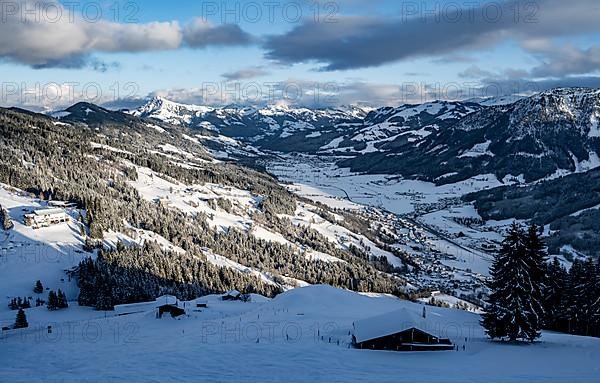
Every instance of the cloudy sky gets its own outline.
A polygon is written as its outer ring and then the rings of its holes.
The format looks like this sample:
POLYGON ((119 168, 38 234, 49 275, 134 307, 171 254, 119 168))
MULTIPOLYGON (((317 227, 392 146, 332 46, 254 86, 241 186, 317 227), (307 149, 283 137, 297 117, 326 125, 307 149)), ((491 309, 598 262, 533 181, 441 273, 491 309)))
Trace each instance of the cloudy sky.
POLYGON ((600 3, 596 0, 544 0, 515 2, 364 0, 315 1, 311 0, 202 1, 198 0, 92 1, 0 0, 0 65, 3 76, 1 105, 45 109, 56 109, 80 99, 120 107, 157 95, 181 102, 211 104, 283 102, 313 106, 359 103, 377 106, 444 98, 465 98, 529 92, 557 86, 600 86, 600 3))

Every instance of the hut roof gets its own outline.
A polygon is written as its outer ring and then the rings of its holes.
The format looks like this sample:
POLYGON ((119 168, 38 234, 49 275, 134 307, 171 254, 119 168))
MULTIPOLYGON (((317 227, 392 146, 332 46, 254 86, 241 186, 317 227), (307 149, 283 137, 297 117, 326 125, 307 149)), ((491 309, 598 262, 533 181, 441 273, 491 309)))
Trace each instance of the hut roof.
POLYGON ((399 310, 387 313, 377 316, 354 322, 354 336, 357 342, 362 342, 387 336, 402 332, 412 328, 418 329, 441 339, 444 326, 437 318, 431 318, 428 314, 424 319, 422 314, 404 308, 399 310))

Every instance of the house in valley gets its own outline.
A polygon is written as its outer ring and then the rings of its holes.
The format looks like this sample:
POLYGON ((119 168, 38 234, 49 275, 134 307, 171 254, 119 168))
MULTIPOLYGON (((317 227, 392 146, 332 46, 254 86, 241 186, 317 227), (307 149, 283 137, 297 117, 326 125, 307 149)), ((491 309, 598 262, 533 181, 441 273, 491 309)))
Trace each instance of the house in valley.
POLYGON ((352 338, 352 342, 355 348, 377 350, 404 351, 430 351, 453 350, 455 345, 449 339, 444 337, 444 324, 436 320, 428 318, 424 310, 422 314, 406 309, 396 311, 354 322, 354 332, 352 338))

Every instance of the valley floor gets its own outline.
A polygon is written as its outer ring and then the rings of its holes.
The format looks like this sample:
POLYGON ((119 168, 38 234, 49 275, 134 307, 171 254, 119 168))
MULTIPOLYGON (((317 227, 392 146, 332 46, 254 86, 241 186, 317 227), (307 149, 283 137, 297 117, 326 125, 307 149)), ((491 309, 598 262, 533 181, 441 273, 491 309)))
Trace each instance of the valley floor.
POLYGON ((353 321, 402 308, 420 312, 423 306, 387 297, 370 297, 325 286, 312 286, 287 292, 271 300, 254 295, 252 303, 224 302, 216 296, 205 297, 209 307, 179 320, 170 318, 156 319, 153 310, 127 316, 102 318, 103 313, 77 307, 75 303, 65 311, 49 312, 44 308, 28 310, 31 328, 4 336, 0 343, 0 381, 5 382, 231 382, 307 382, 492 382, 597 382, 599 373, 600 339, 545 333, 540 342, 532 345, 514 345, 489 342, 483 335, 478 315, 458 310, 427 307, 428 316, 437 320, 446 333, 459 347, 459 351, 425 352, 395 352, 360 350, 348 348, 353 321), (46 332, 49 323, 54 327, 51 335, 46 332))

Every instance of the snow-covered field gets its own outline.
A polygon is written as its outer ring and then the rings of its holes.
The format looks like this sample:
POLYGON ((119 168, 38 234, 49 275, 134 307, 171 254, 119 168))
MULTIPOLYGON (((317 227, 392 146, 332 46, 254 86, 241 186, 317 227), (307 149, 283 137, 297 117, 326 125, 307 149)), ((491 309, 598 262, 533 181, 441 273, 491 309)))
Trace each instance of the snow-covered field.
POLYGON ((455 198, 470 192, 501 186, 503 184, 493 175, 481 175, 462 182, 441 186, 428 182, 403 179, 396 176, 355 174, 346 169, 338 168, 332 160, 323 157, 296 155, 283 155, 281 160, 268 161, 266 165, 268 170, 279 177, 283 181, 292 183, 290 188, 301 195, 342 208, 356 207, 356 204, 381 208, 397 214, 405 214, 414 212, 418 205, 436 203, 447 198, 455 198))
POLYGON ((537 382, 596 382, 600 368, 597 363, 600 353, 600 339, 544 333, 541 342, 531 345, 516 345, 493 343, 484 338, 477 314, 456 310, 427 307, 427 315, 458 345, 459 351, 421 352, 399 352, 360 350, 348 347, 354 321, 403 308, 420 313, 423 306, 387 297, 369 297, 324 286, 312 286, 290 291, 270 300, 253 297, 252 303, 224 302, 213 296, 204 298, 209 307, 200 312, 193 312, 179 320, 170 318, 156 319, 154 309, 142 313, 118 317, 76 308, 60 312, 48 312, 43 308, 30 310, 32 329, 7 335, 2 339, 0 373, 3 382, 250 382, 301 382, 312 381, 343 382, 537 382), (52 321, 52 333, 48 334, 47 327, 52 321))

